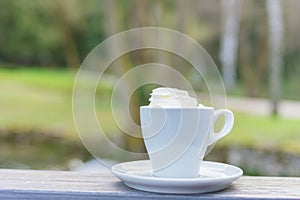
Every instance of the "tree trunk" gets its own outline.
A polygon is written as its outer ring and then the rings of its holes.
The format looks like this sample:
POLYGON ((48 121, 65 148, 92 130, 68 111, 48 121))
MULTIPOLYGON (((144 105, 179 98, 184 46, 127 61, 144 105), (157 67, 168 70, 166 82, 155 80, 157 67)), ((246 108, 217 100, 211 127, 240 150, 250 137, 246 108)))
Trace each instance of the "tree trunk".
POLYGON ((222 0, 221 5, 223 25, 223 34, 221 34, 220 60, 223 68, 223 78, 225 85, 226 89, 230 90, 234 87, 236 80, 236 63, 237 59, 238 37, 240 21, 240 13, 242 2, 241 0, 222 0))
POLYGON ((243 8, 243 18, 241 18, 243 21, 240 26, 240 31, 239 46, 241 47, 239 51, 239 71, 241 78, 246 90, 246 94, 249 96, 261 96, 265 94, 264 89, 264 85, 267 67, 267 61, 266 61, 268 49, 266 43, 267 39, 266 26, 267 21, 266 17, 265 6, 265 1, 256 0, 258 1, 244 1, 243 8))
MULTIPOLYGON (((107 35, 110 36, 119 32, 122 31, 121 19, 123 14, 118 11, 116 1, 114 0, 104 0, 105 6, 104 12, 106 19, 106 25, 107 35)), ((133 152, 145 152, 145 148, 142 144, 143 142, 141 138, 137 138, 130 135, 131 134, 138 135, 142 135, 136 133, 141 131, 137 130, 129 126, 125 128, 132 133, 125 134, 127 133, 122 133, 123 144, 126 150, 133 152)), ((128 55, 123 55, 114 62, 112 68, 113 72, 119 77, 123 75, 129 70, 131 65, 132 65, 132 61, 128 55)), ((121 112, 124 116, 124 120, 128 120, 128 117, 131 117, 132 121, 137 123, 139 120, 139 110, 140 100, 138 95, 134 95, 131 99, 130 112, 130 116, 126 113, 121 112)), ((128 92, 134 85, 133 79, 123 84, 122 87, 125 88, 119 91, 124 92, 119 95, 121 99, 127 99, 128 92)), ((122 44, 113 44, 107 51, 112 54, 119 48, 123 49, 122 48, 122 44)), ((143 6, 142 4, 138 4, 138 6, 143 6)))
POLYGON ((56 16, 56 18, 59 24, 60 32, 61 32, 63 49, 65 56, 67 66, 71 69, 77 69, 79 68, 81 63, 75 39, 69 23, 66 16, 65 17, 63 6, 63 1, 55 0, 54 3, 54 16, 56 16))
POLYGON ((271 96, 272 110, 272 115, 275 116, 278 114, 278 103, 280 98, 281 84, 282 65, 283 65, 282 55, 283 25, 283 21, 281 5, 281 0, 267 0, 266 9, 267 9, 269 26, 269 66, 270 74, 269 87, 271 96))

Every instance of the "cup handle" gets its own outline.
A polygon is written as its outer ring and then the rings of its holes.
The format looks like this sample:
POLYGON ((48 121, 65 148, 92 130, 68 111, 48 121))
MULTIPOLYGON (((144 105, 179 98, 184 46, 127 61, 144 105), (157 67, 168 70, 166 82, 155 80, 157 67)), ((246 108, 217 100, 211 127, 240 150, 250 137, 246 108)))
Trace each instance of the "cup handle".
POLYGON ((208 145, 211 145, 228 134, 232 129, 234 124, 234 116, 232 112, 230 110, 226 109, 219 109, 215 111, 214 110, 213 128, 213 132, 211 136, 210 137, 208 145), (214 132, 214 126, 216 121, 223 113, 225 116, 225 122, 223 128, 217 133, 214 132))

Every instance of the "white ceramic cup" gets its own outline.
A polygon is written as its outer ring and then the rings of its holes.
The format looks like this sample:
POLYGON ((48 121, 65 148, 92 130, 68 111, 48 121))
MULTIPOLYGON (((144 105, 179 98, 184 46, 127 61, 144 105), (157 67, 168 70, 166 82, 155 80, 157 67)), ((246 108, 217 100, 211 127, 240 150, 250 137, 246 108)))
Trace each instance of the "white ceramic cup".
POLYGON ((144 141, 152 165, 153 175, 157 177, 180 178, 194 178, 199 176, 200 167, 204 157, 207 147, 228 134, 232 129, 234 122, 234 118, 233 114, 230 110, 224 109, 215 110, 211 107, 183 108, 162 108, 158 107, 142 106, 140 110, 141 127, 144 141), (225 114, 225 122, 223 127, 220 132, 215 133, 214 128, 215 123, 218 117, 225 114))

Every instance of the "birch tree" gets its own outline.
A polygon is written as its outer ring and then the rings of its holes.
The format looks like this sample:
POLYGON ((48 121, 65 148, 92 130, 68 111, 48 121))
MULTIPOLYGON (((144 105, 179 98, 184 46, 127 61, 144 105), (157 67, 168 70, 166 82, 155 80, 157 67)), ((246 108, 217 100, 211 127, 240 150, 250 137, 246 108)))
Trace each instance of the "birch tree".
POLYGON ((240 22, 240 13, 242 2, 242 0, 222 0, 221 2, 222 22, 223 35, 222 33, 221 36, 220 59, 223 69, 223 79, 226 87, 229 91, 234 87, 236 79, 236 63, 237 57, 238 37, 240 22))
POLYGON ((267 9, 269 28, 269 41, 268 39, 269 45, 268 44, 269 52, 269 68, 270 74, 269 81, 269 85, 271 97, 272 109, 272 114, 277 116, 278 110, 278 103, 280 98, 281 84, 281 76, 283 63, 282 54, 282 50, 283 44, 282 44, 284 28, 283 25, 283 20, 281 2, 280 0, 267 0, 266 9, 267 9))

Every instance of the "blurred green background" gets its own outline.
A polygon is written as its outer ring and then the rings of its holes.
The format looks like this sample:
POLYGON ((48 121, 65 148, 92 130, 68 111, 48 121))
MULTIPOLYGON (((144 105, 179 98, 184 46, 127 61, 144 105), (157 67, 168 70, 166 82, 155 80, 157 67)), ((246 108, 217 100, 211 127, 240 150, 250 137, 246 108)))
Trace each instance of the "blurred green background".
MULTIPOLYGON (((154 26, 169 28, 179 31, 193 38, 203 46, 214 60, 223 76, 227 92, 227 106, 235 112, 235 126, 231 134, 217 144, 208 159, 228 162, 243 167, 247 174, 264 175, 284 175, 291 176, 300 175, 300 65, 299 14, 300 0, 191 0, 187 1, 179 0, 105 0, 101 1, 95 0, 42 0, 0 0, 0 164, 1 168, 19 168, 72 170, 93 158, 82 145, 76 132, 72 117, 72 89, 77 70, 84 59, 93 48, 108 37, 116 33, 137 27, 154 26)), ((119 75, 113 70, 104 73, 104 84, 96 90, 98 97, 107 100, 99 102, 96 106, 105 131, 112 134, 119 131, 115 125, 108 103, 111 94, 114 81, 119 75)), ((119 65, 127 69, 134 65, 146 62, 150 52, 136 52, 130 56, 126 56, 119 60, 119 65)), ((137 101, 133 101, 135 108, 147 102, 148 94, 142 87, 134 97, 141 96, 137 101)), ((183 61, 175 59, 186 74, 192 77, 192 72, 183 61)), ((141 141, 128 141, 123 143, 130 149, 143 145, 141 141)))

